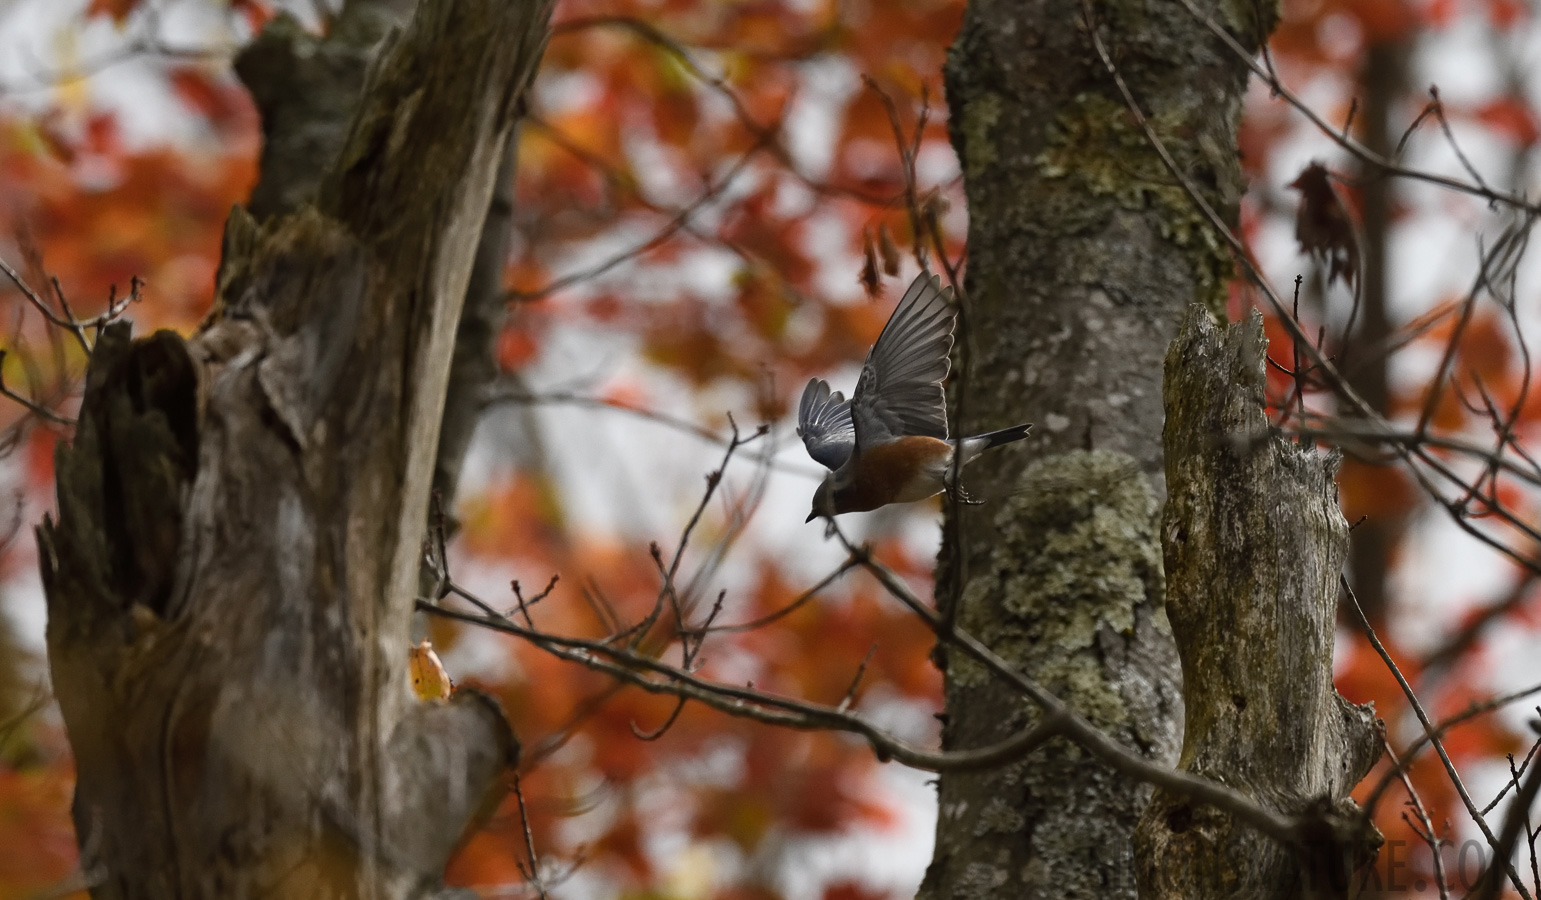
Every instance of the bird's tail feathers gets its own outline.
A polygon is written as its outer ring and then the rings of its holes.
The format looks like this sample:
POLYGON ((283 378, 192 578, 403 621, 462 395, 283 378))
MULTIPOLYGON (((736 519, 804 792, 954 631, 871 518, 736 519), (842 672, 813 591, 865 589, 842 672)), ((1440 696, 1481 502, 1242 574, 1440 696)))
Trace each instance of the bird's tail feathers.
POLYGON ((961 463, 966 464, 985 450, 992 447, 1026 438, 1032 424, 1023 424, 980 435, 971 436, 960 440, 956 445, 960 449, 961 463))
POLYGON ((1032 425, 1028 423, 1014 426, 965 439, 966 448, 975 453, 1003 444, 1012 442, 1026 438, 1032 425))

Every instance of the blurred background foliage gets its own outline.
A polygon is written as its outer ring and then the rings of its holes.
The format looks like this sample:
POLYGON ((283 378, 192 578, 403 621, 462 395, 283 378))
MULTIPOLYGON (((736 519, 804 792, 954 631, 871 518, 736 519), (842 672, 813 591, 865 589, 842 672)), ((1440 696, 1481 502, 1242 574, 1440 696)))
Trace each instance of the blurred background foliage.
MULTIPOLYGON (((961 256, 968 222, 940 77, 962 0, 563 0, 520 138, 507 325, 497 344, 503 375, 463 476, 450 552, 456 578, 503 605, 561 576, 532 614, 544 630, 598 638, 651 609, 660 585, 649 542, 672 554, 730 425, 774 424, 769 437, 740 453, 686 554, 686 602, 702 610, 723 598, 719 624, 745 623, 786 608, 844 556, 802 519, 818 473, 792 435, 788 409, 810 375, 832 376, 845 390, 914 266, 904 154, 911 155, 917 199, 938 209, 951 256, 961 256), (889 260, 902 260, 900 275, 873 279, 889 260)), ((658 740, 639 738, 669 720, 673 701, 627 689, 508 638, 436 621, 424 625, 452 678, 496 693, 526 748, 521 777, 542 877, 558 897, 859 899, 911 895, 927 862, 936 801, 921 775, 878 765, 864 745, 844 736, 775 730, 689 705, 658 740)), ((270 17, 287 12, 325 33, 332 9, 249 0, 10 0, 0 20, 0 254, 35 285, 53 285, 79 317, 98 314, 140 277, 144 296, 127 311, 138 329, 194 330, 209 308, 223 220, 256 181, 260 124, 230 60, 270 17)), ((1416 421, 1426 406, 1439 433, 1485 435, 1491 423, 1477 395, 1520 411, 1509 427, 1521 443, 1538 423, 1527 345, 1541 310, 1535 266, 1517 271, 1512 305, 1468 302, 1484 236, 1510 225, 1482 199, 1364 169, 1288 103, 1257 83, 1249 93, 1240 152, 1251 183, 1240 232, 1264 270, 1286 287, 1299 274, 1300 319, 1393 421, 1416 421), (1307 213, 1346 222, 1314 253, 1296 223, 1307 213), (1353 251, 1357 279, 1332 278, 1331 255, 1353 251), (1319 159, 1330 175, 1314 187, 1301 173, 1319 159)), ((1419 168, 1534 193, 1541 30, 1521 0, 1286 0, 1264 64, 1327 121, 1419 168), (1434 83, 1444 128, 1429 114, 1434 83)), ((77 402, 84 353, 0 282, 0 376, 22 402, 2 401, 0 657, 0 899, 65 895, 77 884, 69 749, 48 700, 32 523, 51 506, 52 450, 77 402)), ((1540 678, 1536 575, 1456 525, 1497 532, 1534 560, 1534 541, 1448 496, 1432 499, 1396 460, 1351 454, 1339 477, 1344 513, 1357 527, 1351 576, 1382 636, 1436 718, 1540 678)), ((708 676, 826 703, 851 702, 904 738, 934 742, 940 691, 928 630, 855 573, 762 628, 713 634, 702 653, 708 676)), ((528 894, 522 821, 511 799, 467 841, 449 877, 490 897, 528 894)), ((1533 741, 1523 706, 1451 731, 1446 746, 1478 796, 1492 798, 1533 741)), ((925 594, 938 537, 932 503, 855 518, 856 534, 925 594)), ((1421 735, 1391 674, 1353 628, 1342 629, 1336 659, 1339 688, 1352 701, 1374 701, 1397 748, 1421 735)), ((1459 844, 1472 829, 1446 772, 1425 757, 1408 774, 1437 830, 1459 844)), ((1380 828, 1405 848, 1385 879, 1431 879, 1431 862, 1398 795, 1377 807, 1380 828)), ((1298 404, 1285 330, 1273 321, 1272 401, 1282 422, 1298 404)), ((1493 493, 1532 522, 1537 498, 1521 484, 1495 479, 1493 493)), ((1232 316, 1257 303, 1249 287, 1236 283, 1232 316)))

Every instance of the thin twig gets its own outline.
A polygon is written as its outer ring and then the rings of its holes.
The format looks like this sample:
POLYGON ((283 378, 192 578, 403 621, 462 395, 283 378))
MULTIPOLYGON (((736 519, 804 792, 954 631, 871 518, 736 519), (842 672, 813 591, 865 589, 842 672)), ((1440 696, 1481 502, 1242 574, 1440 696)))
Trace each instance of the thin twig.
MULTIPOLYGON (((1511 858, 1522 829, 1529 835, 1529 830, 1526 826, 1529 810, 1541 789, 1541 765, 1534 765, 1526 776, 1523 785, 1517 793, 1506 816, 1500 835, 1494 846, 1496 863, 1502 863, 1508 871, 1511 879, 1523 897, 1529 895, 1514 870, 1511 858)), ((1494 869, 1491 865, 1472 894, 1476 900, 1497 900, 1501 889, 1501 879, 1493 875, 1494 869)))
MULTIPOLYGON (((863 736, 881 760, 892 760, 927 771, 962 771, 993 767, 1020 757, 1061 732, 1065 722, 1046 716, 1037 725, 997 743, 973 750, 929 751, 892 736, 855 714, 753 690, 712 682, 629 649, 600 641, 561 637, 529 629, 498 615, 472 614, 418 600, 418 609, 428 613, 514 635, 553 655, 580 664, 648 692, 692 700, 731 715, 754 719, 763 723, 806 730, 835 730, 863 736)), ((1246 799, 1217 785, 1212 787, 1237 803, 1249 803, 1246 799)))
MULTIPOLYGON (((71 427, 75 426, 75 420, 65 416, 60 415, 47 407, 17 392, 4 383, 3 369, 0 369, 0 395, 20 405, 33 415, 42 420, 60 426, 71 427)), ((2 367, 8 352, 0 349, 0 367, 2 367)))
POLYGON ((752 631, 766 626, 786 616, 800 608, 849 571, 862 563, 857 558, 849 556, 837 568, 783 607, 763 616, 740 623, 701 627, 699 633, 734 633, 752 631))
POLYGON ((1272 93, 1282 98, 1308 118, 1320 131, 1357 159, 1388 174, 1423 181, 1541 215, 1541 206, 1514 194, 1495 191, 1457 179, 1399 165, 1375 152, 1338 130, 1256 61, 1254 54, 1239 44, 1231 34, 1195 5, 1192 0, 1179 0, 1186 10, 1218 38, 1257 75, 1264 80, 1272 93))
MULTIPOLYGON (((708 443, 725 447, 731 438, 723 438, 718 432, 700 424, 662 412, 630 405, 604 397, 562 390, 532 392, 516 384, 504 383, 491 386, 484 395, 486 404, 559 405, 618 412, 667 427, 698 438, 708 443)), ((741 458, 767 465, 779 471, 813 479, 822 479, 825 471, 815 466, 787 462, 776 458, 776 447, 738 454, 741 458)))
POLYGON ((852 680, 840 703, 836 705, 837 710, 844 712, 850 709, 858 690, 867 668, 877 649, 877 643, 873 642, 860 663, 852 680))
POLYGON ((1431 852, 1435 878, 1441 900, 1448 900, 1449 892, 1441 854, 1441 840, 1437 838, 1433 823, 1419 796, 1396 753, 1386 736, 1382 733, 1381 738, 1384 750, 1398 773, 1415 811, 1422 825, 1421 831, 1417 828, 1412 829, 1428 844, 1431 852))
MULTIPOLYGON (((1379 640, 1345 577, 1340 576, 1340 586, 1348 598, 1358 617, 1360 626, 1374 649, 1397 681, 1410 705, 1440 758, 1448 776, 1473 821, 1477 825, 1492 848, 1500 850, 1499 839, 1491 830, 1485 818, 1472 799, 1442 743, 1435 735, 1434 726, 1416 695, 1396 664, 1379 640)), ((1511 882, 1524 900, 1530 900, 1531 895, 1506 855, 1501 852, 1494 862, 1504 865, 1511 882)))
POLYGON ((547 898, 546 888, 539 873, 539 861, 534 845, 533 836, 519 774, 515 771, 512 775, 512 784, 520 815, 524 840, 530 866, 526 875, 527 880, 543 900, 547 898))
MULTIPOLYGON (((1389 429, 1384 419, 1359 393, 1293 318, 1240 240, 1178 165, 1145 116, 1098 34, 1089 3, 1083 2, 1082 6, 1093 47, 1124 98, 1126 106, 1160 159, 1213 229, 1230 247, 1293 340, 1308 352, 1313 365, 1330 384, 1338 397, 1354 415, 1389 429)), ((1469 522, 1462 507, 1444 498, 1433 481, 1413 461, 1420 462, 1439 475, 1464 487, 1465 483, 1420 445, 1395 448, 1421 487, 1450 514, 1453 522, 1469 534, 1527 567, 1541 571, 1541 562, 1487 534, 1469 522)), ((1537 540, 1541 540, 1541 533, 1493 498, 1485 498, 1491 508, 1509 524, 1537 540)), ((1201 15, 1191 6, 1191 0, 1180 0, 1196 15, 1201 15)))

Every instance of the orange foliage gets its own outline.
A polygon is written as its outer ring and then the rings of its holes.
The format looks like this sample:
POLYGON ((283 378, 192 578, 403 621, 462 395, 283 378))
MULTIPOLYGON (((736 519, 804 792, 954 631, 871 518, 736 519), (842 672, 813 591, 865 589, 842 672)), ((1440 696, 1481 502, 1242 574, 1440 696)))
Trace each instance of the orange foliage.
POLYGON ((843 881, 828 885, 825 889, 823 895, 823 900, 885 900, 891 896, 887 892, 877 891, 856 882, 843 881))
POLYGON ((106 16, 112 18, 114 22, 121 25, 140 4, 140 0, 92 0, 86 11, 86 16, 106 16))
POLYGON ((1484 104, 1475 111, 1475 117, 1497 133, 1515 142, 1526 145, 1533 145, 1541 135, 1541 129, 1538 125, 1535 110, 1521 100, 1511 97, 1506 97, 1484 104))
POLYGON ((68 811, 74 780, 73 766, 66 762, 13 768, 0 762, 0 844, 0 900, 17 900, 53 893, 75 870, 77 853, 68 811))

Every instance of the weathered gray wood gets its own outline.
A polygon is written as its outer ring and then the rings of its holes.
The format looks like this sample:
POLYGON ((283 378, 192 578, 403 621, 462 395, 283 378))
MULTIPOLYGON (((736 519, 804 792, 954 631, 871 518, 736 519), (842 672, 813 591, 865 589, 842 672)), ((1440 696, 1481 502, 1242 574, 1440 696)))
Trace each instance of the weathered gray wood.
POLYGON ((487 392, 502 373, 496 355, 496 341, 508 318, 508 301, 503 279, 513 236, 513 174, 516 162, 516 141, 510 140, 486 216, 456 334, 452 365, 448 378, 446 398, 432 488, 440 495, 446 513, 453 503, 464 459, 487 403, 487 392))
POLYGON ((75 442, 58 457, 58 519, 39 528, 52 674, 80 773, 73 813, 97 897, 413 897, 431 893, 466 824, 489 798, 518 749, 495 703, 470 691, 447 704, 420 704, 410 696, 405 655, 442 408, 458 314, 517 104, 543 48, 551 2, 426 1, 405 31, 390 36, 369 74, 339 161, 312 192, 319 199, 259 223, 237 210, 228 225, 216 316, 191 342, 166 332, 131 341, 126 325, 109 328, 94 353, 75 442))
MULTIPOLYGON (((380 40, 415 9, 416 0, 357 0, 344 6, 333 29, 323 38, 308 32, 288 14, 281 14, 238 57, 234 66, 256 100, 264 125, 262 176, 247 207, 257 219, 290 212, 315 199, 327 170, 314 162, 338 156, 371 58, 380 40)), ((517 139, 509 139, 484 222, 459 322, 441 425, 433 486, 448 513, 454 499, 462 463, 486 403, 486 390, 499 374, 494 350, 496 339, 507 318, 507 295, 502 279, 512 240, 513 176, 517 139)))
POLYGON ((340 151, 358 105, 365 77, 382 41, 391 31, 409 22, 417 0, 349 0, 341 10, 325 37, 312 33, 288 12, 280 12, 236 58, 233 67, 250 93, 262 119, 263 141, 259 178, 246 207, 259 220, 294 211, 304 204, 313 203, 332 162, 340 151))
POLYGON ((1373 707, 1351 705, 1335 692, 1331 681, 1334 622, 1349 531, 1335 497, 1337 457, 1269 435, 1263 400, 1265 343, 1260 314, 1218 332, 1205 311, 1194 306, 1167 357, 1165 450, 1169 493, 1163 527, 1168 613, 1183 663, 1186 726, 1180 767, 1237 788, 1272 809, 1291 814, 1320 813, 1322 831, 1300 852, 1261 835, 1218 811, 1158 792, 1140 822, 1136 843, 1143 899, 1339 896, 1356 864, 1364 860, 1379 836, 1361 823, 1348 793, 1381 754, 1373 707))
MULTIPOLYGON (((970 215, 963 336, 969 366, 955 377, 956 429, 967 434, 1032 420, 1030 439, 984 455, 964 479, 986 507, 949 509, 937 579, 939 607, 1117 739, 1157 760, 1176 761, 1181 713, 1178 663, 1161 607, 1160 551, 1155 516, 1162 498, 1160 366, 1186 306, 1198 300, 1220 310, 1234 266, 1227 250, 1156 154, 1090 44, 1081 0, 978 0, 969 4, 945 72, 952 139, 962 163, 970 215)), ((1130 838, 1150 792, 1056 742, 1021 764, 996 772, 941 775, 936 854, 920 896, 928 900, 995 897, 1119 898, 1136 894, 1130 838)), ((1158 135, 1213 208, 1234 219, 1243 184, 1235 150, 1247 67, 1176 2, 1094 0, 1100 33, 1158 135)), ((947 748, 980 746, 1002 738, 1031 714, 1020 698, 946 654, 947 748)), ((1271 26, 1252 23, 1254 4, 1204 0, 1199 4, 1251 41, 1271 26)))

